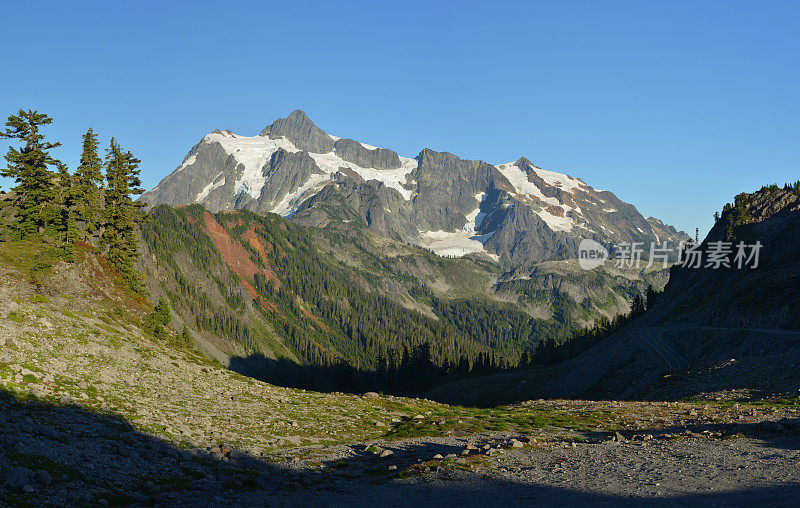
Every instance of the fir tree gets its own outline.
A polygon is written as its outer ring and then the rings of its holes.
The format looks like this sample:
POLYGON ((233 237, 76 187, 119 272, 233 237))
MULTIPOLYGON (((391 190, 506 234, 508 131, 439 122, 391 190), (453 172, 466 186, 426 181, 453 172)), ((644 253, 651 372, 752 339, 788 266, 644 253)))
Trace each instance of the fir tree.
POLYGON ((20 110, 17 115, 10 116, 6 123, 6 132, 0 132, 0 138, 20 140, 24 145, 20 150, 11 146, 5 157, 8 166, 0 172, 1 176, 14 179, 16 186, 12 189, 16 194, 13 204, 17 207, 17 220, 15 226, 21 238, 26 238, 38 233, 45 233, 57 221, 59 213, 55 202, 56 190, 54 183, 54 174, 48 167, 60 164, 58 160, 54 159, 49 152, 61 144, 45 141, 45 135, 40 133, 40 128, 51 123, 52 119, 47 115, 34 110, 20 110))
POLYGON ((647 286, 645 299, 646 309, 650 309, 654 304, 659 293, 655 291, 651 285, 647 286))
POLYGON ((132 195, 137 195, 142 193, 138 166, 140 162, 131 152, 124 152, 116 140, 112 138, 106 157, 105 219, 102 240, 108 260, 118 271, 131 288, 139 290, 139 276, 133 267, 138 253, 136 229, 141 222, 140 208, 144 205, 133 200, 132 195))
POLYGON ((79 206, 80 219, 84 221, 84 238, 88 240, 99 227, 102 215, 102 203, 100 189, 103 182, 103 162, 98 152, 99 142, 97 136, 91 128, 83 136, 83 149, 80 161, 75 174, 77 190, 80 198, 79 206))
POLYGON ((78 239, 79 235, 77 223, 77 209, 78 193, 73 176, 69 174, 68 168, 65 164, 58 162, 58 183, 57 187, 58 195, 58 206, 60 213, 60 219, 58 223, 58 230, 61 243, 65 246, 66 256, 70 260, 74 259, 74 246, 78 239))

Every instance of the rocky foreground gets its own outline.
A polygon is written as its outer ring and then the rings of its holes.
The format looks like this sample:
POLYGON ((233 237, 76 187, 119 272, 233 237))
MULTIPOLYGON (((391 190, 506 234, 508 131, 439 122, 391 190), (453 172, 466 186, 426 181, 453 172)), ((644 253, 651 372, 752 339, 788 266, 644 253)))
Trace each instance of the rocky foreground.
POLYGON ((722 399, 708 403, 541 400, 492 409, 463 408, 430 401, 370 395, 324 394, 275 387, 238 375, 192 351, 146 337, 120 296, 108 293, 71 267, 56 265, 45 284, 31 284, 26 274, 0 264, 0 489, 0 505, 210 505, 465 504, 469 505, 576 504, 751 505, 759 501, 788 506, 797 502, 800 449, 800 404, 796 399, 761 403, 722 399))

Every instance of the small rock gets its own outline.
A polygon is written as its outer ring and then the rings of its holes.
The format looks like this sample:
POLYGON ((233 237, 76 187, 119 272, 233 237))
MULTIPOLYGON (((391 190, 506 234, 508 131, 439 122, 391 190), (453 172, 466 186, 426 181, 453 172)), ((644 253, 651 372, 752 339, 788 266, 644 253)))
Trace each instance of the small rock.
POLYGON ((373 392, 371 391, 363 394, 363 397, 366 398, 380 398, 380 396, 377 392, 373 392))
POLYGON ((28 485, 30 471, 25 468, 17 467, 19 468, 11 468, 6 475, 5 480, 5 485, 12 490, 19 490, 28 485))
POLYGON ((614 440, 617 442, 623 442, 625 441, 625 437, 620 433, 619 432, 615 432, 614 436, 614 440))
POLYGON ((388 468, 389 471, 393 471, 397 470, 397 466, 395 465, 390 465, 388 468))
POLYGON ((88 385, 85 380, 82 380, 77 383, 78 388, 79 388, 83 390, 87 389, 88 385))
POLYGON ((66 405, 71 403, 72 401, 71 397, 68 395, 64 395, 59 399, 59 403, 63 405, 66 405))
POLYGON ((440 454, 436 453, 432 458, 434 460, 442 460, 444 457, 440 454))
POLYGON ((392 450, 384 450, 379 453, 381 454, 377 455, 381 458, 386 458, 391 456, 395 454, 394 453, 392 450))
POLYGON ((37 483, 43 486, 49 486, 52 482, 52 477, 47 471, 43 470, 39 470, 34 474, 34 478, 37 483))
POLYGON ((51 426, 47 425, 41 425, 38 430, 40 435, 54 440, 58 438, 59 436, 58 432, 51 426))

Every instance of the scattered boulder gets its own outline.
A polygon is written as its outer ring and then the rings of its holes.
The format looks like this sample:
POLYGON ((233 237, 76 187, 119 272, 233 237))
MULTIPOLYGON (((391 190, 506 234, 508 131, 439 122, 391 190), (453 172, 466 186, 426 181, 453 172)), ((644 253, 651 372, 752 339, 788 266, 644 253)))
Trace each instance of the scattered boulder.
POLYGON ((45 486, 45 487, 51 485, 52 481, 52 477, 47 471, 43 470, 39 470, 35 472, 34 477, 35 481, 40 485, 45 486))
POLYGON ((363 397, 366 398, 371 398, 375 399, 376 398, 380 398, 380 396, 378 393, 370 391, 363 394, 363 397))
POLYGON ((30 471, 26 468, 18 467, 16 468, 11 468, 6 475, 5 480, 5 484, 9 489, 16 490, 22 490, 29 482, 30 471))
POLYGON ((41 425, 38 429, 38 433, 43 436, 54 440, 59 437, 59 433, 52 426, 46 425, 41 425))

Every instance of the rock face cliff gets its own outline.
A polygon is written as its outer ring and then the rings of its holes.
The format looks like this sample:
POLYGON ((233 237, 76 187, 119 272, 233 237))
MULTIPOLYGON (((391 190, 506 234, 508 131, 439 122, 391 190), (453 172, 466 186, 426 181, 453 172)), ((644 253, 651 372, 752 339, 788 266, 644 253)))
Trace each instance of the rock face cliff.
POLYGON ((656 323, 680 322, 711 326, 745 328, 749 329, 774 328, 800 329, 800 192, 796 189, 783 189, 766 187, 754 193, 737 195, 735 204, 726 205, 721 218, 711 230, 700 248, 704 255, 700 268, 673 266, 670 280, 653 311, 648 313, 648 318, 656 323), (707 253, 720 245, 731 251, 728 257, 729 266, 708 266, 707 253), (739 242, 744 243, 747 259, 752 254, 751 246, 760 243, 757 265, 754 269, 755 258, 744 260, 740 269, 736 260, 739 242))
POLYGON ((199 202, 210 210, 245 209, 259 213, 274 212, 305 225, 323 226, 332 221, 357 220, 376 234, 418 245, 449 257, 478 256, 519 266, 547 260, 575 258, 580 240, 588 237, 604 244, 636 241, 677 242, 688 237, 654 218, 644 218, 635 207, 618 199, 612 192, 596 190, 578 178, 541 169, 523 157, 513 162, 495 165, 482 161, 464 160, 453 154, 424 149, 414 158, 402 157, 393 151, 329 135, 314 124, 302 111, 298 110, 268 126, 258 136, 248 137, 218 130, 208 134, 190 150, 181 165, 141 198, 149 204, 185 205, 199 202))

